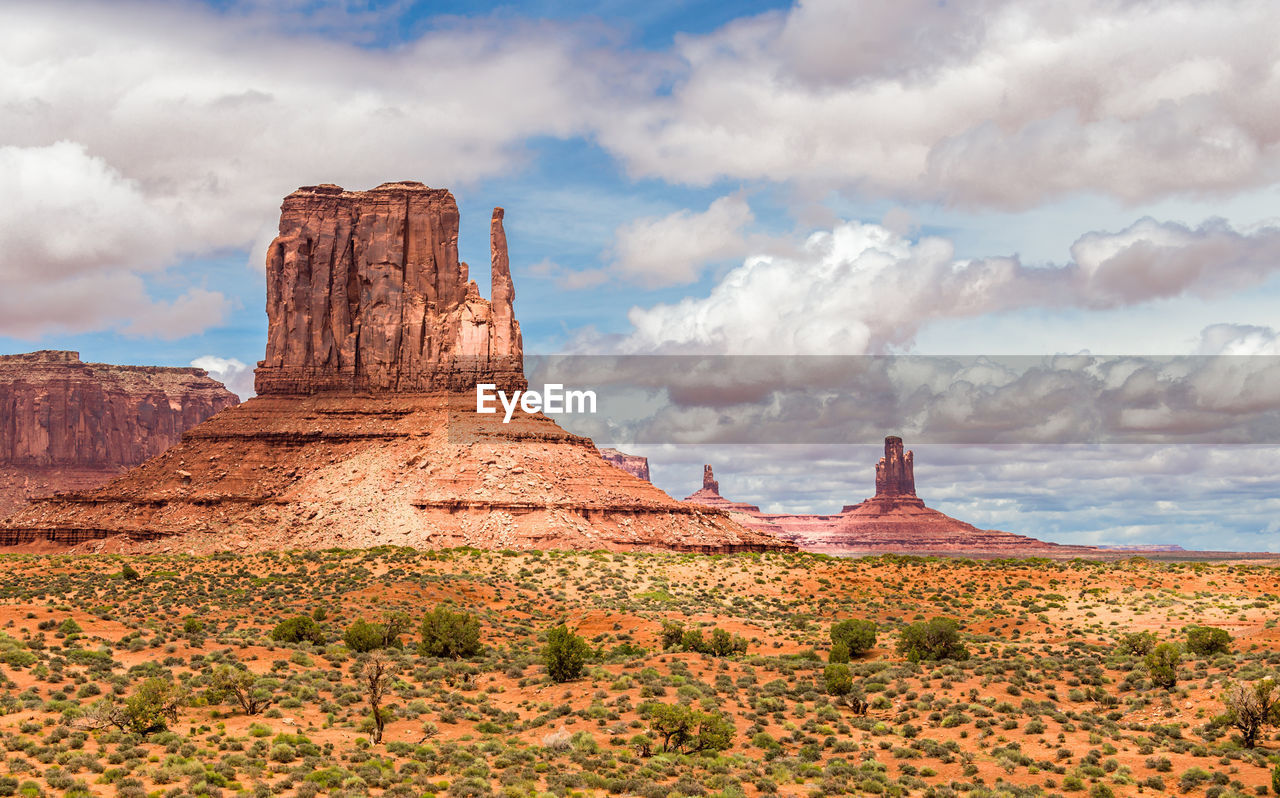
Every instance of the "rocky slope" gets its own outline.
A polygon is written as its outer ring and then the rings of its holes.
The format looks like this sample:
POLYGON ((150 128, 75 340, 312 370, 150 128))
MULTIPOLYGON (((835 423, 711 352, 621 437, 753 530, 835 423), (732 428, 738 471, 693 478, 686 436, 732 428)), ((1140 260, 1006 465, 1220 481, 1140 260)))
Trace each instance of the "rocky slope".
POLYGON ((258 396, 190 431, 180 445, 98 489, 37 501, 0 527, 0 545, 124 550, 207 551, 402 545, 426 548, 461 546, 522 549, 662 549, 702 552, 794 550, 794 545, 742 527, 722 511, 676 502, 656 487, 608 463, 589 440, 569 434, 543 415, 517 412, 513 419, 475 413, 475 384, 490 381, 509 391, 526 385, 500 208, 491 221, 493 303, 482 299, 457 256, 458 208, 449 192, 403 181, 366 192, 347 192, 333 185, 300 189, 283 202, 280 234, 267 253, 269 335, 266 355, 257 372, 258 396))
POLYGON ((67 351, 41 351, 32 353, 0 356, 0 517, 7 515, 31 497, 99 485, 126 469, 159 454, 178 441, 183 433, 216 413, 238 403, 238 398, 200 369, 124 366, 81 362, 78 353, 67 351))

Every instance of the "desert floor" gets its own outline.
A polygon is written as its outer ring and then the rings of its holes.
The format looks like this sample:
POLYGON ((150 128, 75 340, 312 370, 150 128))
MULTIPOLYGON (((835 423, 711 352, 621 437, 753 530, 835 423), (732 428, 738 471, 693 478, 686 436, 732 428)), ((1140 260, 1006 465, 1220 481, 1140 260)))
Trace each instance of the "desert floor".
POLYGON ((1220 717, 1226 688, 1275 675, 1280 661, 1280 571, 1258 564, 1159 563, 1137 558, 1117 562, 977 561, 883 557, 852 560, 804 554, 718 556, 595 553, 431 552, 389 549, 197 557, 9 555, 0 558, 0 795, 644 795, 971 795, 1268 795, 1280 749, 1272 726, 1250 750, 1220 717), (360 672, 365 657, 343 645, 344 630, 356 620, 382 621, 391 612, 406 612, 414 623, 387 655, 396 672, 383 703, 392 713, 381 744, 371 743, 372 718, 360 672), (663 752, 647 715, 653 703, 681 704, 730 719, 736 732, 727 751, 663 752), (482 653, 459 661, 418 656, 417 621, 440 602, 471 613, 481 622, 482 653), (141 735, 102 721, 150 679, 173 681, 185 701, 165 730, 141 735), (911 663, 895 652, 900 628, 938 615, 960 621, 969 659, 911 663), (851 660, 852 694, 831 695, 824 674, 834 620, 868 618, 879 626, 875 648, 851 660), (594 650, 581 678, 555 684, 542 663, 547 629, 563 621, 594 650), (1143 656, 1126 652, 1121 638, 1143 630, 1183 647, 1174 688, 1153 687, 1143 656), (717 656, 661 646, 662 621, 742 635, 747 653, 717 656), (271 704, 254 716, 208 692, 212 673, 225 664, 248 669, 271 704), (279 622, 299 615, 319 617, 326 643, 280 643, 270 635, 279 622), (1233 636, 1229 652, 1204 655, 1186 649, 1187 626, 1217 626, 1233 636))

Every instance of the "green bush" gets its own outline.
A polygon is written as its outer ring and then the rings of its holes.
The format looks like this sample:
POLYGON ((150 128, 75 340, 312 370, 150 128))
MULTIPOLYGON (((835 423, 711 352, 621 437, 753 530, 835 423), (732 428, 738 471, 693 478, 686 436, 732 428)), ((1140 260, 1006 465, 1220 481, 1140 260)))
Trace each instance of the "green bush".
POLYGON ((831 695, 841 696, 849 694, 853 688, 852 674, 848 665, 839 663, 827 665, 824 670, 824 681, 826 692, 831 695))
POLYGON ((938 617, 906 626, 900 633, 896 651, 909 661, 914 662, 950 659, 957 660, 967 660, 970 654, 960 638, 959 626, 954 619, 938 617))
POLYGON ((1176 685, 1177 679, 1177 672, 1181 662, 1181 655, 1180 648, 1175 643, 1162 643, 1150 651, 1145 658, 1145 663, 1152 682, 1157 686, 1170 689, 1176 685))
POLYGON ((298 616, 283 621, 274 628, 271 634, 271 638, 276 641, 289 643, 308 642, 321 646, 325 641, 324 630, 313 619, 307 616, 298 616))
POLYGON ((830 635, 833 646, 844 644, 848 656, 857 656, 874 648, 877 636, 877 625, 870 620, 854 618, 838 622, 831 626, 830 635))
POLYGON ((418 648, 419 654, 426 656, 459 659, 474 656, 481 652, 480 631, 479 621, 469 613, 452 610, 446 606, 440 604, 424 617, 419 628, 420 640, 418 648))
POLYGON ((1230 650, 1232 638, 1226 630, 1207 626, 1191 627, 1187 632, 1186 649, 1199 656, 1208 656, 1219 653, 1225 653, 1230 650))
POLYGON ((1134 655, 1145 656, 1155 647, 1157 640, 1155 634, 1149 631, 1143 631, 1134 633, 1125 634, 1122 638, 1118 647, 1122 652, 1134 655))
POLYGON ((179 708, 186 703, 186 694, 181 686, 165 679, 152 678, 143 682, 125 702, 116 723, 131 732, 142 736, 166 730, 168 722, 176 721, 179 708))
POLYGON ((722 714, 701 712, 683 704, 663 704, 653 703, 641 707, 642 714, 646 716, 654 733, 662 740, 664 752, 691 753, 702 751, 723 751, 731 747, 734 734, 734 726, 728 717, 722 714))
POLYGON ((382 648, 386 637, 386 629, 382 624, 374 623, 362 619, 358 619, 345 630, 343 638, 345 645, 350 649, 358 653, 365 653, 382 648))
POLYGON ((565 625, 561 624, 549 630, 544 651, 544 661, 550 678, 556 682, 564 682, 579 678, 592 651, 585 639, 569 631, 565 625))

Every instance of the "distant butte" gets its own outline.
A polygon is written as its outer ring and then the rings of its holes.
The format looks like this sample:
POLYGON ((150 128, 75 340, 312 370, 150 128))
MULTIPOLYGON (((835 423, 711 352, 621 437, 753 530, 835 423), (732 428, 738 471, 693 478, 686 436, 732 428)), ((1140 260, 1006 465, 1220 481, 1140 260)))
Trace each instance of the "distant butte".
POLYGON ((793 542, 803 550, 836 555, 854 555, 882 553, 932 554, 999 557, 1004 556, 1087 556, 1101 551, 1092 547, 1064 546, 997 530, 984 530, 927 507, 916 494, 913 451, 905 451, 901 437, 889 436, 884 441, 884 455, 875 466, 875 495, 855 505, 848 505, 836 514, 775 514, 761 512, 757 506, 730 501, 721 496, 709 466, 705 466, 703 487, 685 501, 725 510, 739 523, 793 542))
POLYGON ((570 434, 541 414, 516 413, 509 425, 498 415, 475 414, 475 384, 486 381, 508 391, 527 386, 501 208, 491 217, 491 300, 484 300, 458 256, 459 212, 452 193, 404 180, 359 193, 328 184, 301 188, 283 201, 279 230, 266 255, 268 342, 255 376, 258 396, 187 432, 181 443, 103 487, 34 502, 0 526, 0 545, 76 547, 80 551, 182 551, 353 548, 388 545, 434 548, 665 550, 717 553, 795 550, 795 545, 741 526, 722 511, 676 501, 651 484, 606 461, 590 440, 570 434))

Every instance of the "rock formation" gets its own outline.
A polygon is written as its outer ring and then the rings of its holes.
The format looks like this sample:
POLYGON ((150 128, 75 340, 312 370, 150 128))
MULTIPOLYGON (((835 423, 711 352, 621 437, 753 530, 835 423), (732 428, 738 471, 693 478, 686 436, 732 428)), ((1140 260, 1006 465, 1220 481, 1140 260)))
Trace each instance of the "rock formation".
POLYGON ((649 483, 607 463, 589 439, 571 435, 542 414, 488 415, 475 413, 475 383, 489 381, 508 391, 526 387, 501 208, 491 218, 492 302, 482 299, 457 256, 458 211, 451 193, 403 181, 358 193, 327 185, 301 189, 284 200, 279 234, 267 255, 269 341, 257 374, 258 396, 188 432, 179 445, 101 488, 34 502, 0 527, 0 545, 187 552, 375 546, 601 549, 668 549, 699 552, 794 550, 795 545, 742 527, 723 511, 677 502, 649 483))
POLYGON ((255 374, 258 395, 293 395, 323 392, 403 392, 470 391, 477 382, 495 383, 506 391, 525 387, 520 329, 513 312, 513 291, 501 207, 494 210, 491 225, 491 303, 483 299, 458 256, 459 211, 451 192, 408 181, 384 184, 370 191, 351 192, 334 185, 306 186, 284 198, 278 236, 267 253, 268 338, 265 356, 255 374))
POLYGON ((648 457, 627 454, 613 448, 604 448, 599 450, 602 457, 615 466, 647 482, 651 482, 648 457))
POLYGON ((0 517, 6 516, 30 498, 58 491, 93 487, 165 450, 185 432, 221 410, 239 403, 237 397, 201 369, 124 366, 81 362, 76 351, 41 351, 32 353, 0 356, 0 517))
POLYGON ((733 502, 720 496, 717 488, 709 490, 708 484, 715 485, 708 465, 704 471, 704 488, 689 497, 685 501, 726 510, 740 524, 793 542, 805 550, 837 555, 854 555, 887 552, 919 554, 962 554, 968 556, 1040 556, 1059 557, 1092 556, 1101 552, 1091 547, 1064 546, 995 530, 984 530, 927 507, 915 491, 913 452, 904 450, 902 438, 891 436, 884 439, 885 453, 875 467, 875 495, 857 504, 845 506, 838 514, 781 514, 761 512, 758 507, 733 502))

